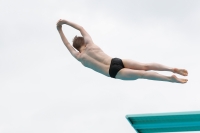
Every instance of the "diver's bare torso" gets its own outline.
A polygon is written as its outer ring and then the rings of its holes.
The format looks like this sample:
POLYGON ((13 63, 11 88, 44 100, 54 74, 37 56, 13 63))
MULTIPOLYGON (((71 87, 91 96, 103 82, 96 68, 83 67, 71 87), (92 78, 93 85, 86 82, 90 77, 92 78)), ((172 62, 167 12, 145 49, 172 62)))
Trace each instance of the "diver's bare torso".
POLYGON ((110 63, 112 58, 103 52, 101 48, 94 44, 87 44, 83 49, 79 55, 78 60, 79 61, 86 67, 93 69, 93 70, 103 74, 103 75, 108 76, 109 76, 109 71, 110 63))

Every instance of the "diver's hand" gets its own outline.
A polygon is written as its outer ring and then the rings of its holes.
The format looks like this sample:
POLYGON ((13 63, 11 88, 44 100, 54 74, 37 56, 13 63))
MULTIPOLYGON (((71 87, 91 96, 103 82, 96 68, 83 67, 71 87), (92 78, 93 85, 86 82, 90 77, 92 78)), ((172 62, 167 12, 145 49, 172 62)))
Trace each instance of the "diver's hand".
POLYGON ((66 24, 66 20, 62 19, 59 19, 57 23, 57 25, 61 25, 66 24))
POLYGON ((59 32, 62 28, 62 25, 57 25, 57 29, 59 32))
POLYGON ((59 32, 62 28, 62 25, 66 23, 65 22, 63 19, 59 19, 57 23, 57 29, 59 32))

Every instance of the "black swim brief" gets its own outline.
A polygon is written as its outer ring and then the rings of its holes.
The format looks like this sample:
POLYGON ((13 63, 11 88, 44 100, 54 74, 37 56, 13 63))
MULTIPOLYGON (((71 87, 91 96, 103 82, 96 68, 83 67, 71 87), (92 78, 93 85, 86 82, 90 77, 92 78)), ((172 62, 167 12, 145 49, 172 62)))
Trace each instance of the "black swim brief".
POLYGON ((111 61, 109 72, 110 77, 115 78, 115 77, 119 71, 123 68, 124 68, 124 65, 121 59, 117 58, 113 58, 111 61))

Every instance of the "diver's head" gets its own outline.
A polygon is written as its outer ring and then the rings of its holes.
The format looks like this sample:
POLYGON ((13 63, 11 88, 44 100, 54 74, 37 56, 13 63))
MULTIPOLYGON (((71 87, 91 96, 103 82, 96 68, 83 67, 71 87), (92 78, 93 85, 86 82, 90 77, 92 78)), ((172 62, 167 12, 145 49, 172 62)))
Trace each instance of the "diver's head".
POLYGON ((84 38, 79 36, 75 36, 73 40, 73 47, 80 52, 80 49, 83 45, 84 47, 84 38))

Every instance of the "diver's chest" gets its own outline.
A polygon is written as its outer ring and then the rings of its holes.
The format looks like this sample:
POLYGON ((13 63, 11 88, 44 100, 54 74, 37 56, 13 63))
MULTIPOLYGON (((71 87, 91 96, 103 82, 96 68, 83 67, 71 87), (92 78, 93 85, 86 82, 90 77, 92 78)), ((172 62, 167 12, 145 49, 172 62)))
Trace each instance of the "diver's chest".
POLYGON ((99 54, 100 56, 102 51, 100 49, 96 48, 88 48, 86 49, 85 50, 82 54, 81 52, 81 56, 80 56, 82 60, 90 60, 90 58, 96 59, 97 57, 98 59, 99 54))
POLYGON ((102 51, 101 50, 101 49, 97 47, 89 47, 85 49, 85 54, 88 55, 94 55, 102 51))

